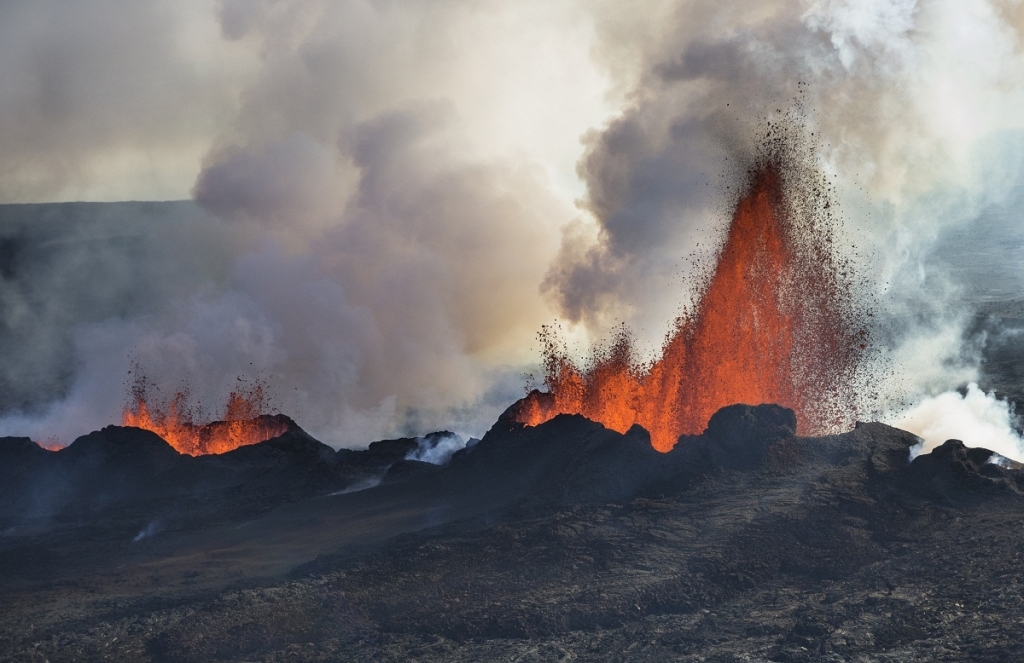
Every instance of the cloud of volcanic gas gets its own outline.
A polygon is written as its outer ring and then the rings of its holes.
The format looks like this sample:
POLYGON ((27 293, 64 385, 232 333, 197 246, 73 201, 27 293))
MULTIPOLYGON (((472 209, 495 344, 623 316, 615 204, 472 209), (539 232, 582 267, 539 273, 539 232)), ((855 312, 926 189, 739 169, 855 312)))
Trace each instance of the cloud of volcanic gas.
MULTIPOLYGON (((274 403, 317 437, 334 444, 363 444, 377 437, 450 427, 480 434, 520 391, 522 366, 533 360, 532 335, 552 314, 537 291, 558 246, 558 229, 577 214, 571 201, 582 190, 571 170, 581 151, 579 135, 608 115, 603 75, 589 63, 590 21, 573 3, 446 3, 427 5, 294 0, 281 3, 225 1, 210 9, 222 42, 250 54, 252 67, 230 81, 241 93, 213 130, 191 191, 195 201, 177 229, 130 209, 109 224, 134 244, 102 246, 103 229, 87 220, 79 224, 101 249, 55 244, 26 220, 9 233, 9 249, 20 257, 7 276, 6 340, 19 365, 7 367, 1 389, 20 398, 4 400, 0 431, 64 438, 121 418, 125 376, 132 360, 169 396, 182 386, 206 410, 216 410, 239 376, 264 380, 274 403), (96 277, 91 283, 75 275, 74 263, 89 265, 96 277), (84 291, 84 304, 68 307, 84 291)), ((50 183, 55 197, 76 189, 71 181, 50 183)), ((214 103, 197 93, 195 103, 214 103)))
MULTIPOLYGON (((4 429, 49 436, 119 420, 129 359, 134 359, 152 380, 172 393, 182 385, 209 409, 219 406, 239 375, 264 379, 277 405, 315 435, 331 442, 356 444, 384 435, 466 424, 478 433, 518 393, 518 384, 492 397, 492 374, 503 370, 501 362, 530 337, 548 314, 535 292, 556 244, 543 234, 543 226, 566 212, 529 166, 460 162, 426 140, 420 117, 410 110, 358 128, 357 163, 362 172, 358 187, 336 225, 317 231, 315 244, 295 248, 276 235, 289 226, 257 231, 263 243, 246 248, 226 247, 229 268, 190 289, 179 281, 170 299, 140 303, 130 316, 118 316, 115 304, 104 301, 106 317, 91 320, 83 314, 69 339, 37 339, 28 330, 17 340, 26 351, 24 375, 39 367, 29 360, 52 347, 63 349, 70 369, 30 392, 9 367, 9 389, 23 391, 27 405, 63 387, 67 394, 48 408, 6 420, 4 429), (497 399, 472 422, 452 421, 454 406, 481 401, 481 394, 497 399), (35 422, 27 431, 24 417, 35 422), (95 413, 82 420, 77 413, 95 413)), ((161 295, 158 277, 181 278, 173 266, 145 281, 121 283, 132 276, 135 255, 122 250, 113 254, 126 271, 111 276, 132 299, 161 295)), ((149 253, 164 233, 155 233, 137 238, 149 253)), ((39 296, 59 308, 58 292, 44 290, 39 296)), ((187 242, 162 247, 187 255, 187 242)), ((225 231, 231 239, 238 232, 232 219, 225 231)), ((39 322, 52 325, 59 311, 39 322)))
POLYGON ((558 316, 572 338, 601 339, 620 321, 633 328, 639 356, 656 347, 697 293, 699 270, 722 248, 726 227, 766 125, 802 105, 805 135, 817 146, 812 166, 830 185, 843 228, 834 238, 874 304, 873 339, 887 349, 880 413, 984 377, 977 369, 984 338, 964 339, 991 274, 957 257, 1015 225, 1024 140, 1024 12, 1012 0, 785 0, 756 3, 697 0, 389 3, 313 0, 213 0, 178 10, 95 0, 90 20, 65 20, 51 3, 15 1, 0 10, 0 57, 22 65, 0 71, 0 201, 194 197, 176 207, 106 207, 99 220, 77 210, 47 224, 0 209, 0 347, 0 433, 62 436, 119 420, 131 360, 171 392, 186 382, 195 398, 215 408, 243 375, 265 380, 276 404, 314 434, 335 445, 443 428, 478 434, 521 390, 520 374, 538 361, 535 331, 558 316), (991 220, 989 231, 950 241, 981 218, 991 220))
POLYGON ((924 442, 910 450, 913 455, 929 452, 949 439, 959 439, 969 446, 987 448, 1007 458, 1024 463, 1024 440, 1014 430, 1014 414, 1008 403, 980 390, 977 384, 971 382, 964 393, 947 392, 928 398, 905 412, 895 421, 896 425, 920 436, 924 442))
POLYGON ((862 417, 872 416, 977 379, 978 345, 964 340, 976 308, 968 293, 978 292, 953 255, 977 248, 977 236, 943 256, 943 238, 973 224, 988 211, 1006 207, 1021 179, 1019 149, 1024 123, 1016 109, 1024 99, 1023 17, 1015 3, 893 0, 742 3, 698 1, 647 3, 654 20, 637 20, 633 12, 607 3, 599 13, 599 56, 632 100, 605 128, 588 133, 580 172, 589 187, 583 202, 594 223, 565 234, 560 255, 545 279, 545 292, 566 318, 590 329, 607 330, 613 321, 625 321, 655 348, 679 301, 680 247, 696 247, 698 257, 710 256, 722 244, 716 229, 727 226, 724 217, 766 123, 786 115, 795 103, 806 109, 805 131, 819 146, 813 161, 834 187, 845 229, 835 240, 855 264, 875 307, 874 338, 886 351, 874 385, 880 396, 862 417))

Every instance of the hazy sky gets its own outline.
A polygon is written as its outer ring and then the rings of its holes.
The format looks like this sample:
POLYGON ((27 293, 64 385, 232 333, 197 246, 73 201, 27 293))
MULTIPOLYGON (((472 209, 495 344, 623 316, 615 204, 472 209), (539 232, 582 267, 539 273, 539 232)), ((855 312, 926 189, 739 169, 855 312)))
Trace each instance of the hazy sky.
POLYGON ((157 380, 188 382, 209 401, 241 374, 260 374, 272 382, 282 408, 331 444, 359 444, 374 436, 447 425, 477 434, 521 388, 522 374, 537 360, 534 335, 541 324, 559 320, 572 338, 598 337, 618 321, 630 322, 650 343, 659 338, 686 295, 687 258, 699 243, 712 247, 734 194, 727 188, 748 162, 765 121, 802 101, 807 127, 821 146, 819 167, 835 182, 850 243, 870 259, 870 278, 893 321, 887 341, 898 355, 900 389, 925 394, 950 389, 971 372, 957 338, 964 307, 953 305, 958 285, 927 267, 935 238, 1008 201, 1020 182, 1024 135, 1024 3, 1017 0, 776 0, 760 2, 709 0, 548 0, 511 3, 492 0, 233 0, 181 2, 8 0, 0 6, 0 202, 101 201, 194 199, 199 205, 168 226, 127 208, 74 230, 58 274, 45 278, 27 268, 7 275, 0 296, 8 343, 25 360, 5 370, 8 383, 37 385, 4 406, 0 432, 65 435, 118 418, 128 357, 142 359, 157 380), (87 289, 67 286, 87 263, 97 276, 87 289), (97 238, 127 235, 134 244, 98 247, 97 238), (64 358, 46 374, 42 357, 64 358), (84 296, 104 303, 76 309, 84 296))

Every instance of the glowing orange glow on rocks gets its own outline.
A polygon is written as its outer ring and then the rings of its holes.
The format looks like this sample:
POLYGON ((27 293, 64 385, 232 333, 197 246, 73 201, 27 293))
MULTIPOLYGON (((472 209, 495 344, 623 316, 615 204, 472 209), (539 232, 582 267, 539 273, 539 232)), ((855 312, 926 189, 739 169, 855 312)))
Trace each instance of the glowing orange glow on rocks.
POLYGON ((59 451, 65 446, 57 437, 49 437, 45 439, 36 441, 37 445, 48 451, 59 451))
POLYGON ((121 425, 138 427, 154 432, 181 453, 192 455, 219 454, 244 446, 258 443, 285 433, 288 427, 284 422, 276 418, 263 415, 267 408, 267 401, 262 384, 249 387, 243 385, 231 393, 218 421, 204 421, 200 411, 187 405, 188 397, 186 393, 176 393, 169 401, 163 402, 150 396, 143 377, 132 387, 132 403, 123 409, 121 425))
POLYGON ((735 208, 724 245, 694 307, 676 320, 657 359, 645 365, 637 362, 629 332, 623 329, 609 347, 597 350, 586 366, 572 361, 550 327, 542 330, 547 393, 535 391, 517 405, 512 417, 523 423, 534 426, 562 413, 579 413, 622 433, 637 423, 650 432, 653 446, 662 452, 672 450, 680 435, 701 433, 714 411, 733 403, 777 403, 796 410, 802 434, 826 433, 853 422, 854 376, 867 342, 867 332, 857 327, 847 267, 832 251, 832 219, 822 183, 792 188, 779 161, 768 160, 755 170, 735 208))

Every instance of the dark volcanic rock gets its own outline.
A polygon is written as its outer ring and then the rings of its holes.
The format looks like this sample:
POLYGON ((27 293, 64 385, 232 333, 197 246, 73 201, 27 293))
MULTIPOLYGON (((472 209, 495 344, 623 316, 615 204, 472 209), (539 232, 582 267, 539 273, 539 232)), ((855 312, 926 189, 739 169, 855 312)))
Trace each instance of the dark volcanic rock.
POLYGON ((623 435, 577 415, 560 415, 540 426, 531 428, 502 417, 475 448, 454 456, 450 474, 478 477, 480 482, 534 503, 567 503, 616 501, 643 494, 682 490, 693 478, 716 469, 753 467, 765 459, 769 449, 795 435, 796 421, 794 411, 775 405, 734 405, 721 410, 713 416, 705 433, 700 436, 684 436, 673 451, 664 455, 651 447, 649 433, 639 426, 634 426, 623 435))
POLYGON ((0 437, 0 470, 9 468, 18 463, 45 457, 48 452, 27 437, 0 437))
POLYGON ((750 467, 763 460, 769 447, 796 434, 797 421, 794 410, 771 404, 753 406, 742 404, 735 404, 721 409, 711 417, 704 435, 709 443, 709 453, 715 463, 731 467, 750 467))
POLYGON ((108 427, 79 438, 66 448, 56 452, 48 452, 35 445, 38 451, 33 451, 22 441, 2 445, 9 449, 13 446, 19 449, 16 458, 4 452, 4 481, 0 486, 0 526, 57 519, 76 519, 96 513, 126 500, 136 500, 149 494, 154 478, 174 465, 180 455, 163 440, 151 432, 135 428, 108 427))
MULTIPOLYGON (((204 462, 284 473, 270 481, 240 470, 261 491, 330 466, 391 468, 383 485, 361 492, 293 501, 245 523, 208 524, 193 534, 168 532, 134 548, 101 546, 102 559, 81 539, 59 540, 79 563, 72 582, 6 581, 8 602, 0 632, 0 651, 12 660, 267 661, 473 661, 477 660, 682 661, 1003 661, 1024 657, 1024 583, 1019 574, 1024 503, 1016 464, 993 465, 990 453, 951 442, 909 462, 916 436, 881 424, 860 424, 850 433, 817 438, 796 437, 792 412, 773 406, 733 406, 716 414, 703 435, 682 438, 672 453, 657 453, 640 427, 621 435, 578 416, 561 416, 533 429, 502 418, 475 447, 459 452, 443 468, 405 459, 416 440, 390 441, 362 452, 330 454, 300 435, 204 462), (291 576, 267 574, 267 560, 294 559, 291 576)), ((58 555, 55 541, 44 537, 0 561, 8 569, 29 568, 34 555, 58 555)))
POLYGON ((633 495, 640 487, 658 479, 666 473, 665 457, 651 447, 647 432, 637 426, 624 436, 577 415, 559 415, 542 426, 530 427, 500 420, 472 449, 454 455, 447 472, 465 491, 501 495, 506 504, 528 499, 532 503, 568 503, 582 501, 609 501, 633 495))
POLYGON ((57 456, 61 461, 70 465, 88 465, 92 471, 103 472, 102 468, 133 468, 144 470, 158 471, 166 468, 181 455, 164 440, 151 431, 132 427, 108 426, 100 430, 78 438, 67 447, 59 451, 57 456))
POLYGON ((46 464, 53 452, 44 449, 27 437, 0 437, 0 486, 20 486, 25 477, 31 475, 46 464))
POLYGON ((45 472, 54 453, 42 448, 28 438, 22 437, 2 437, 0 441, 0 532, 15 521, 19 521, 32 516, 41 508, 45 508, 45 503, 40 503, 40 497, 45 497, 46 488, 42 483, 46 477, 45 472))
POLYGON ((0 445, 0 527, 53 525, 111 527, 113 536, 122 536, 122 529, 160 518, 166 527, 199 525, 206 522, 256 515, 276 505, 343 488, 380 471, 378 467, 339 463, 334 450, 312 438, 286 416, 266 417, 288 427, 284 434, 258 444, 241 447, 224 454, 193 457, 181 454, 154 433, 139 428, 110 426, 76 439, 70 446, 55 452, 46 451, 26 438, 3 438, 0 445))
POLYGON ((386 472, 387 467, 403 459, 418 446, 418 438, 399 438, 372 442, 366 450, 341 449, 337 451, 337 457, 339 461, 358 465, 386 472))
POLYGON ((381 483, 392 483, 404 481, 413 477, 434 472, 438 466, 415 458, 416 452, 432 446, 442 439, 455 436, 450 431, 439 431, 417 438, 401 438, 377 441, 370 444, 366 450, 339 449, 336 453, 336 458, 340 468, 344 468, 352 475, 352 484, 375 485, 381 483))
POLYGON ((949 440, 929 453, 917 456, 906 470, 907 486, 926 496, 954 505, 980 498, 990 491, 1011 491, 1020 495, 1024 483, 1020 469, 1003 468, 992 460, 999 457, 990 451, 982 448, 968 448, 959 440, 949 440))
POLYGON ((403 459, 397 461, 390 466, 382 479, 382 483, 396 483, 406 481, 413 477, 436 472, 440 467, 428 462, 413 460, 407 460, 403 459))

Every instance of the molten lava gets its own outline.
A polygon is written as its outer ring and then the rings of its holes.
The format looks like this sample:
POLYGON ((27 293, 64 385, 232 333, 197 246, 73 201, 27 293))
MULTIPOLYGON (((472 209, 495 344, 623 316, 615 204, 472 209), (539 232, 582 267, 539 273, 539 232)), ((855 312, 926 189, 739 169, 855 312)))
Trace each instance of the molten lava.
POLYGON ((187 404, 187 394, 179 393, 165 403, 149 398, 144 379, 137 382, 132 390, 132 403, 122 411, 122 425, 147 429, 157 434, 181 453, 192 455, 219 454, 244 446, 258 443, 285 433, 288 426, 277 418, 262 416, 267 406, 263 386, 243 387, 231 392, 220 421, 197 423, 200 418, 187 404))
POLYGON ((547 393, 535 391, 519 404, 512 417, 523 423, 535 426, 561 413, 578 413, 623 433, 636 423, 649 430, 654 448, 669 452, 681 435, 701 433, 713 412, 732 403, 777 403, 796 410, 802 434, 827 432, 847 423, 853 417, 854 374, 866 344, 866 330, 857 329, 846 266, 833 255, 828 201, 815 200, 821 189, 793 193, 801 200, 789 200, 784 168, 770 159, 753 172, 748 187, 737 204, 717 264, 694 308, 677 319, 658 359, 644 366, 636 361, 629 334, 624 330, 610 347, 599 351, 589 365, 581 367, 570 358, 549 329, 543 332, 547 393))
POLYGON ((42 440, 37 440, 35 444, 48 451, 58 451, 66 446, 56 437, 49 437, 42 440))

